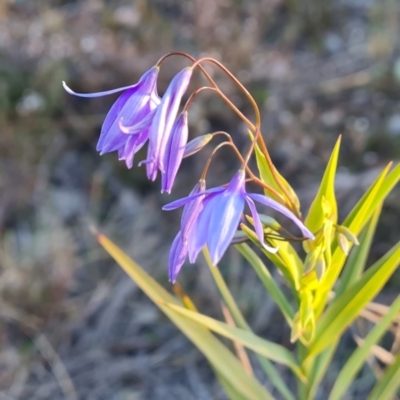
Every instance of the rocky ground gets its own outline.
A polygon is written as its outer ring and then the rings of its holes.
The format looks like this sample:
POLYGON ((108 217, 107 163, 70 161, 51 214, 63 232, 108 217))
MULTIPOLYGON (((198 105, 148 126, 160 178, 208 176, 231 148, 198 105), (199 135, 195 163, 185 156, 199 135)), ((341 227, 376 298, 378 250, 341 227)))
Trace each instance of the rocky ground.
MULTIPOLYGON (((114 154, 99 157, 95 150, 99 129, 112 99, 82 100, 68 96, 61 88, 62 79, 78 91, 98 91, 134 83, 161 55, 175 49, 186 51, 195 56, 208 53, 225 63, 248 87, 260 105, 263 115, 263 133, 275 162, 297 191, 306 211, 337 136, 343 134, 340 170, 337 179, 338 198, 343 217, 388 161, 400 159, 400 77, 399 6, 395 0, 360 0, 322 1, 313 7, 307 1, 253 0, 239 3, 232 0, 150 1, 34 1, 22 0, 1 2, 0 8, 0 399, 122 399, 225 399, 202 357, 97 245, 87 227, 92 223, 122 247, 151 274, 168 287, 166 265, 170 243, 178 227, 179 213, 163 213, 160 206, 187 193, 198 178, 208 154, 202 153, 185 162, 172 195, 160 195, 158 183, 148 183, 141 168, 127 170, 114 154)), ((232 267, 223 271, 256 331, 271 339, 280 340, 283 328, 272 304, 234 251, 226 257, 232 267)), ((222 129, 231 132, 243 146, 247 137, 243 127, 223 104, 211 96, 199 96, 191 110, 191 135, 222 129)), ((182 270, 182 284, 202 310, 217 316, 220 303, 211 278, 202 263, 182 270)), ((381 256, 399 237, 398 190, 388 200, 371 259, 381 256)), ((223 151, 213 165, 210 186, 229 177, 236 165, 223 151)), ((184 64, 182 60, 166 63, 161 75, 160 94, 169 80, 184 64)), ((221 79, 223 88, 242 110, 251 116, 251 109, 227 80, 221 79)), ((394 276, 381 301, 391 298, 400 285, 400 275, 394 276)), ((360 379, 351 399, 365 399, 365 382, 360 379)), ((343 346, 342 355, 354 345, 350 337, 343 346)))

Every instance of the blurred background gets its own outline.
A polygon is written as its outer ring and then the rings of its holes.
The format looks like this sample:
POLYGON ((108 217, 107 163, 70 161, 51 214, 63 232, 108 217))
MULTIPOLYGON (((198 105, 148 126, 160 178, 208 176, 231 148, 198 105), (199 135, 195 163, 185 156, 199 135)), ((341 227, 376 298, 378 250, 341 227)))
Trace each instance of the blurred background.
MULTIPOLYGON (((132 84, 164 54, 177 49, 195 56, 210 55, 223 62, 248 88, 257 101, 263 115, 263 134, 276 165, 298 192, 305 212, 310 204, 332 148, 339 134, 344 135, 337 181, 338 199, 343 218, 387 162, 400 159, 400 3, 396 0, 190 0, 186 1, 170 0, 0 0, 0 399, 132 400, 137 399, 225 399, 204 358, 143 295, 102 250, 87 229, 92 222, 168 288, 167 265, 169 246, 179 226, 180 212, 163 213, 160 206, 189 192, 199 177, 208 154, 206 150, 184 162, 171 196, 160 194, 159 182, 148 183, 142 168, 127 169, 114 153, 100 157, 94 150, 102 122, 115 97, 111 96, 90 100, 70 96, 61 89, 63 79, 77 92, 94 92, 132 84)), ((226 255, 220 267, 253 328, 259 333, 289 346, 289 335, 269 298, 234 250, 226 255)), ((215 96, 204 94, 197 97, 190 110, 191 136, 222 129, 230 132, 241 146, 246 146, 246 130, 229 109, 215 96)), ((219 297, 202 259, 194 266, 186 266, 179 277, 182 285, 203 312, 220 317, 219 297)), ((399 188, 387 200, 370 261, 385 253, 399 238, 400 207, 399 188)), ((238 167, 229 152, 221 151, 213 163, 208 186, 224 183, 238 167)), ((252 108, 229 81, 212 70, 227 95, 251 118, 252 108)), ((163 64, 159 84, 161 95, 174 74, 188 62, 174 57, 163 64)), ((389 303, 400 287, 400 275, 395 275, 379 300, 389 303)), ((365 399, 368 381, 356 387, 352 399, 365 399)), ((350 334, 341 349, 344 358, 355 345, 350 334)), ((332 380, 342 364, 332 364, 332 380)), ((329 374, 324 386, 327 392, 331 384, 329 374)))

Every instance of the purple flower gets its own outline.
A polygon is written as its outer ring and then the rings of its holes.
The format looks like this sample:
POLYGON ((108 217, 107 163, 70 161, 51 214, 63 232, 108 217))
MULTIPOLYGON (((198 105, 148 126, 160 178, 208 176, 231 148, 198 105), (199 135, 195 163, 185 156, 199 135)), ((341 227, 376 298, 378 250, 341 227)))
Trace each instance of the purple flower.
MULTIPOLYGON (((313 235, 297 217, 283 205, 264 195, 246 192, 245 185, 245 172, 240 170, 226 187, 220 187, 207 190, 201 193, 193 194, 164 206, 163 210, 171 210, 189 204, 199 197, 202 197, 201 203, 197 208, 187 236, 187 251, 190 261, 194 262, 198 254, 206 244, 213 264, 217 265, 231 242, 238 227, 246 202, 249 207, 253 218, 255 230, 260 243, 272 253, 278 250, 265 244, 263 227, 253 200, 257 201, 278 211, 293 221, 307 238, 314 239, 313 235)), ((175 248, 180 239, 183 243, 182 233, 188 223, 189 218, 182 219, 181 238, 176 239, 175 248)), ((177 258, 173 256, 172 261, 177 258)))
POLYGON ((165 93, 162 98, 161 104, 157 108, 151 123, 149 134, 149 144, 147 158, 143 163, 145 163, 148 178, 154 181, 156 179, 158 170, 166 174, 166 165, 165 167, 166 158, 165 154, 174 123, 182 97, 186 91, 192 75, 192 67, 187 67, 178 73, 172 80, 165 93))
POLYGON ((98 97, 124 91, 112 106, 106 117, 102 126, 100 137, 97 146, 97 150, 102 154, 118 150, 119 158, 126 160, 128 167, 132 165, 134 153, 139 150, 148 139, 151 120, 149 117, 161 102, 157 92, 156 86, 159 70, 159 66, 154 66, 142 76, 137 84, 97 93, 85 94, 73 92, 63 81, 63 86, 68 93, 78 96, 87 98, 98 97), (121 132, 120 124, 121 119, 125 125, 133 126, 137 129, 133 132, 138 134, 134 137, 121 132))
POLYGON ((187 112, 183 112, 176 120, 173 127, 165 149, 163 161, 165 170, 162 174, 162 192, 165 191, 170 193, 177 173, 181 163, 185 150, 188 137, 188 117, 187 112))

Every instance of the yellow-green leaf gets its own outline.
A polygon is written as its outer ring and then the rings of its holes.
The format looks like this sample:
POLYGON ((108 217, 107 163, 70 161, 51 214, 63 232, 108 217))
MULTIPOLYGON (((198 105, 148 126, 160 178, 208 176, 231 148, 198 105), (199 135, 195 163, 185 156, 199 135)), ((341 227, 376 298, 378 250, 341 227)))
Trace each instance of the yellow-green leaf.
MULTIPOLYGON (((237 304, 219 270, 218 266, 214 266, 211 261, 209 254, 206 248, 202 250, 207 264, 220 293, 235 321, 238 326, 243 329, 252 332, 251 328, 247 323, 242 314, 237 304)), ((259 361, 267 376, 285 400, 294 400, 293 396, 274 365, 267 359, 258 354, 259 361)))
POLYGON ((369 302, 377 295, 399 265, 400 261, 400 242, 371 267, 364 274, 356 283, 351 286, 340 296, 336 298, 317 322, 315 339, 309 349, 309 355, 313 355, 317 354, 337 339, 353 320, 358 316, 360 312, 365 306, 369 302))
MULTIPOLYGON (((381 338, 386 332, 394 318, 397 316, 400 311, 400 296, 398 296, 389 309, 386 315, 379 322, 368 334, 364 340, 363 344, 355 350, 341 370, 337 378, 330 394, 329 400, 338 400, 342 399, 347 389, 350 385, 354 378, 362 367, 369 356, 372 346, 376 345, 381 338)), ((390 396, 380 397, 383 398, 390 398, 390 396)))
POLYGON ((326 207, 325 200, 330 208, 330 218, 333 223, 337 223, 337 206, 334 188, 334 183, 336 172, 341 139, 340 135, 334 148, 327 166, 320 186, 315 198, 311 205, 311 206, 305 221, 306 226, 313 232, 315 232, 321 228, 322 228, 324 220, 324 212, 326 207))
MULTIPOLYGON (((351 232, 357 236, 363 227, 368 223, 374 212, 381 204, 400 179, 400 163, 386 176, 391 166, 391 162, 383 171, 356 205, 344 222, 343 225, 350 229, 351 232)), ((336 241, 332 246, 332 254, 331 266, 327 271, 323 278, 321 283, 315 295, 314 307, 316 311, 317 316, 321 314, 326 304, 329 294, 337 280, 339 275, 342 270, 346 257, 339 248, 336 241)), ((353 246, 350 243, 350 248, 353 246)))
POLYGON ((121 250, 117 246, 104 236, 97 234, 97 239, 104 248, 145 293, 198 348, 205 356, 212 365, 241 396, 247 399, 259 400, 260 399, 268 399, 273 400, 272 395, 253 377, 247 375, 237 358, 208 330, 173 311, 164 305, 168 302, 175 305, 179 304, 177 300, 162 287, 121 250))

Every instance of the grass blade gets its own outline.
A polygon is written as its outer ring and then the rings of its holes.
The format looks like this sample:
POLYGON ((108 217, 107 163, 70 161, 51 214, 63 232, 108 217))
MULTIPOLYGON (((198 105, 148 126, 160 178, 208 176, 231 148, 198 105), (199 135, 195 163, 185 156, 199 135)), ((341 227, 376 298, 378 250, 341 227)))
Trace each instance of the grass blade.
POLYGON ((395 396, 397 391, 400 386, 400 352, 396 357, 394 363, 387 368, 384 374, 379 381, 375 386, 367 400, 376 400, 391 399, 395 396))
MULTIPOLYGON (((358 347, 349 358, 338 376, 332 389, 329 400, 341 400, 347 389, 365 362, 370 353, 371 348, 375 345, 386 332, 392 321, 400 311, 400 296, 398 296, 391 306, 388 312, 374 328, 367 335, 362 346, 358 347)), ((381 397, 384 398, 391 398, 390 397, 381 397)))

